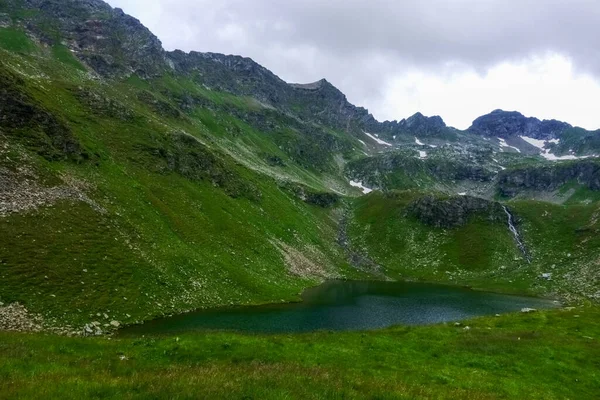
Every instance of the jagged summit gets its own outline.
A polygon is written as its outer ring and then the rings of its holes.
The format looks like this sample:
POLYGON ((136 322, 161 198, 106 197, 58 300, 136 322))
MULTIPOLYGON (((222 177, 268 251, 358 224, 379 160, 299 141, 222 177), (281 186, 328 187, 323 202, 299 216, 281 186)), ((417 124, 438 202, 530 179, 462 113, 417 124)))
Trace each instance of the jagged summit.
POLYGON ((425 117, 422 113, 418 112, 412 116, 399 122, 399 125, 415 134, 424 134, 441 131, 447 127, 442 118, 439 116, 425 117))

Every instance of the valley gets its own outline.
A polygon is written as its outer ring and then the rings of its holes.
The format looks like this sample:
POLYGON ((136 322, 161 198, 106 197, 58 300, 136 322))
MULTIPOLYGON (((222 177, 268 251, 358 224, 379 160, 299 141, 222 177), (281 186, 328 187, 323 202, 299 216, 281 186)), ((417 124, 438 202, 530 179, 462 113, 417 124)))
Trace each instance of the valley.
POLYGON ((45 398, 170 398, 173 390, 185 399, 199 395, 226 398, 227 369, 234 368, 237 377, 228 389, 247 398, 284 398, 308 381, 317 382, 300 397, 377 398, 592 398, 598 391, 598 354, 600 283, 600 132, 498 110, 477 119, 467 131, 448 127, 441 118, 417 114, 399 121, 377 121, 366 109, 350 104, 345 95, 325 79, 309 84, 290 84, 247 57, 164 50, 158 38, 134 18, 100 0, 4 0, 0 2, 0 391, 10 398, 33 397, 41 391, 45 398), (281 304, 298 301, 303 290, 333 280, 437 283, 507 294, 556 299, 562 309, 488 317, 424 327, 395 327, 369 332, 262 335, 223 332, 176 338, 111 338, 117 329, 188 312, 222 307, 281 304), (545 374, 530 374, 523 363, 509 369, 507 355, 537 363, 545 374), (56 378, 65 383, 61 388, 50 385, 56 378), (342 357, 340 370, 333 369, 337 357, 342 357), (271 385, 278 390, 267 394, 263 387, 271 385))

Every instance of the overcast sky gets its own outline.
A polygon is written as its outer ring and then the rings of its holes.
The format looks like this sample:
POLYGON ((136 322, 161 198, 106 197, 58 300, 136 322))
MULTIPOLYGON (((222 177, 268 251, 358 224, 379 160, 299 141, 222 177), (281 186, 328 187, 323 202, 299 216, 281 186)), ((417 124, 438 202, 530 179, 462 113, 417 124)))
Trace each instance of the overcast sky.
POLYGON ((529 116, 560 119, 589 129, 600 129, 600 1, 594 0, 109 0, 110 4, 138 18, 159 37, 167 50, 179 49, 242 55, 252 58, 288 82, 308 83, 326 78, 344 92, 352 103, 368 108, 379 119, 401 119, 420 111, 427 115, 441 115, 449 125, 466 129, 476 117, 498 108, 520 111, 529 116))

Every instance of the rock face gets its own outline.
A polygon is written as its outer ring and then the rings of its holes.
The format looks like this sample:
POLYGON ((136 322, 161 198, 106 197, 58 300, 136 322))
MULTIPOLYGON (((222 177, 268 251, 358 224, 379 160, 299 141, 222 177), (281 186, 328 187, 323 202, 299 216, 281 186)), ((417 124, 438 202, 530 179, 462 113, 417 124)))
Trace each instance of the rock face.
POLYGON ((439 228, 451 228, 465 225, 474 215, 481 215, 491 221, 503 221, 506 219, 504 211, 499 203, 468 196, 464 196, 442 199, 432 196, 425 196, 416 200, 407 207, 407 215, 415 217, 420 221, 425 224, 439 228))
POLYGON ((101 0, 7 0, 8 6, 37 12, 26 13, 21 22, 29 32, 38 38, 41 42, 49 45, 64 44, 82 61, 100 75, 106 77, 126 76, 135 73, 142 77, 149 77, 158 75, 168 67, 161 41, 136 19, 126 14, 120 9, 114 9, 101 0), (54 29, 48 29, 49 22, 54 29), (56 30, 61 38, 57 39, 56 30))
POLYGON ((468 181, 481 183, 491 182, 495 176, 493 172, 475 163, 470 163, 469 160, 461 159, 458 155, 452 158, 437 159, 431 158, 421 160, 411 153, 392 152, 362 159, 348 163, 346 170, 349 179, 363 182, 366 186, 383 190, 417 188, 423 177, 432 178, 440 182, 451 182, 468 181))
POLYGON ((340 202, 340 196, 337 194, 329 192, 324 192, 316 191, 307 186, 301 184, 288 181, 280 182, 280 187, 292 193, 292 194, 308 204, 314 205, 323 208, 331 208, 340 202))
POLYGON ((178 50, 167 53, 167 58, 176 71, 182 74, 193 76, 206 87, 215 90, 253 97, 268 104, 277 104, 285 101, 289 95, 286 91, 288 84, 282 80, 270 71, 249 58, 238 56, 213 53, 202 53, 193 51, 189 53, 178 50))
POLYGON ((501 110, 496 110, 491 113, 480 117, 475 120, 469 130, 474 133, 486 136, 491 136, 505 138, 513 136, 525 136, 541 140, 547 140, 557 138, 566 130, 572 128, 572 126, 564 122, 553 120, 545 120, 541 121, 536 118, 528 118, 518 112, 509 112, 501 110))
POLYGON ((507 197, 515 197, 520 191, 529 190, 548 192, 554 191, 570 181, 576 181, 592 190, 600 190, 600 162, 589 160, 580 161, 550 165, 531 167, 526 167, 504 171, 499 175, 498 182, 498 190, 500 195, 507 197))

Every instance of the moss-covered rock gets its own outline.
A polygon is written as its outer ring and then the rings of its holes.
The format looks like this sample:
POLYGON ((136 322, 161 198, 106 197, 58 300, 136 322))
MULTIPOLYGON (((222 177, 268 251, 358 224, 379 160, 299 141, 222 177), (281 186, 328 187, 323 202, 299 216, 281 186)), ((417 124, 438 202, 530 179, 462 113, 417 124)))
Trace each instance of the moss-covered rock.
POLYGON ((414 217, 425 224, 439 228, 451 228, 467 224, 471 218, 477 215, 482 216, 488 220, 493 222, 506 220, 506 215, 500 203, 468 196, 463 196, 446 198, 442 198, 434 196, 424 196, 412 202, 406 209, 406 214, 414 217))

